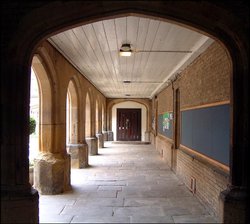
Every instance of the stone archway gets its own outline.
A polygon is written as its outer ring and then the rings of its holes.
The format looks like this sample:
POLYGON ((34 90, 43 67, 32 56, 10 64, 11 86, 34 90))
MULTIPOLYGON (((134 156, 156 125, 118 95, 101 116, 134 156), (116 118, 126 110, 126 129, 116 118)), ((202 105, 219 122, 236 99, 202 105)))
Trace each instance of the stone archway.
MULTIPOLYGON (((39 148, 41 152, 50 152, 52 149, 53 145, 52 132, 52 128, 47 125, 51 126, 53 118, 53 98, 52 94, 53 90, 51 85, 51 81, 52 79, 42 63, 42 61, 43 61, 39 55, 36 56, 34 56, 32 63, 33 68, 35 72, 38 82, 39 86, 40 98, 40 125, 39 130, 40 128, 39 143, 39 148)), ((48 56, 47 61, 49 58, 48 56)))
POLYGON ((101 103, 99 97, 96 100, 96 108, 95 106, 96 114, 96 120, 95 118, 96 126, 96 135, 98 142, 98 148, 103 148, 104 146, 104 140, 102 130, 102 112, 101 103))
POLYGON ((83 168, 88 166, 88 151, 87 146, 83 141, 82 137, 80 134, 80 130, 84 126, 79 124, 81 120, 80 117, 80 107, 79 88, 77 88, 76 81, 73 77, 70 81, 68 86, 67 99, 68 104, 67 105, 67 151, 70 155, 71 159, 71 168, 83 168))
POLYGON ((70 2, 34 3, 36 7, 31 7, 26 3, 22 2, 16 3, 16 8, 12 7, 15 17, 6 10, 3 14, 4 21, 8 26, 4 32, 2 39, 5 44, 2 49, 3 54, 2 67, 2 97, 3 101, 2 128, 4 134, 1 153, 2 166, 1 173, 1 182, 3 195, 8 195, 3 200, 4 213, 1 219, 5 221, 11 220, 18 214, 16 218, 20 221, 38 222, 38 194, 33 191, 28 183, 28 115, 29 79, 31 59, 35 48, 40 41, 55 33, 63 30, 69 27, 106 17, 135 13, 167 19, 189 26, 211 35, 225 46, 231 56, 233 71, 231 78, 232 82, 231 99, 231 149, 230 175, 231 185, 224 194, 224 208, 223 221, 228 222, 237 222, 246 220, 246 188, 248 181, 246 166, 246 150, 249 146, 248 136, 249 132, 249 105, 248 96, 249 68, 248 64, 249 58, 249 23, 247 19, 248 8, 245 2, 225 2, 193 1, 156 1, 134 1, 129 2, 95 1, 84 4, 80 1, 70 2), (20 207, 16 208, 14 204, 20 199, 16 195, 24 195, 23 202, 28 206, 22 206, 22 212, 20 213, 20 207), (15 168, 22 167, 22 169, 15 168))
POLYGON ((93 109, 92 98, 90 94, 90 91, 88 91, 86 95, 85 108, 85 138, 88 145, 89 153, 89 155, 97 155, 98 153, 98 147, 97 138, 95 135, 95 120, 96 116, 95 106, 93 109))
POLYGON ((76 144, 78 141, 78 106, 79 108, 78 97, 77 92, 74 84, 71 80, 69 83, 67 95, 67 145, 68 143, 72 144, 76 144))

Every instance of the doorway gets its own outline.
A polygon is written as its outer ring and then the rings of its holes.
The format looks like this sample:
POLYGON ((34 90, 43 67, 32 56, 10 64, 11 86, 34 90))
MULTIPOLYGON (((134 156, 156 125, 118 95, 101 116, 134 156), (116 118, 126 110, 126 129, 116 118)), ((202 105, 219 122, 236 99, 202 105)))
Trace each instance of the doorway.
POLYGON ((131 109, 117 108, 117 140, 120 141, 141 141, 141 109, 131 109))

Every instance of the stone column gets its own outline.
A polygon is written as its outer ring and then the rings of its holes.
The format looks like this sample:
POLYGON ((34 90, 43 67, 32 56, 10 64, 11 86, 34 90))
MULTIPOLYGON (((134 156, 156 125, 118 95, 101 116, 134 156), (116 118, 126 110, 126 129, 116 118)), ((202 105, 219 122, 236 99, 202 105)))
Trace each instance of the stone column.
MULTIPOLYGON (((30 66, 28 64, 23 64, 15 60, 18 54, 16 51, 15 56, 11 53, 2 58, 1 83, 1 110, 1 223, 39 223, 39 211, 38 207, 39 201, 39 196, 37 191, 30 186, 29 179, 29 106, 29 90, 30 66)), ((25 60, 23 56, 21 60, 25 60)))
POLYGON ((96 136, 98 140, 98 148, 103 148, 104 146, 103 134, 101 133, 97 133, 96 136))
POLYGON ((113 141, 113 132, 112 131, 108 131, 108 141, 113 141))
POLYGON ((103 131, 103 139, 104 141, 108 141, 108 132, 107 131, 103 131))
POLYGON ((83 144, 68 144, 67 146, 67 150, 70 155, 71 159, 71 168, 76 168, 76 169, 88 167, 88 147, 87 143, 83 144))
POLYGON ((145 142, 150 142, 150 132, 149 131, 145 131, 145 142))
MULTIPOLYGON (((234 70, 233 78, 233 82, 231 94, 231 99, 233 103, 231 105, 231 127, 230 152, 230 184, 226 190, 221 192, 220 197, 220 202, 221 216, 220 222, 225 223, 249 223, 249 172, 248 164, 249 138, 249 126, 246 124, 249 124, 249 112, 250 114, 248 103, 249 105, 249 91, 245 91, 249 89, 249 73, 245 70, 244 70, 240 60, 239 61, 239 65, 237 74, 234 70)), ((236 57, 233 59, 237 60, 241 57, 236 57)))
POLYGON ((93 136, 95 137, 88 137, 84 138, 86 139, 87 146, 88 144, 88 149, 89 155, 97 155, 98 153, 98 142, 97 137, 93 136))

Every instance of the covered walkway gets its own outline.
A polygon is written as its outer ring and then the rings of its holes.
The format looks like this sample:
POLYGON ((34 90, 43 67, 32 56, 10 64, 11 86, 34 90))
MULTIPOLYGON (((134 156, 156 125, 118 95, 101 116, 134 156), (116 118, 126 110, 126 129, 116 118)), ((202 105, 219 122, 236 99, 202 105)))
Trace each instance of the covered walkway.
POLYGON ((111 142, 105 142, 105 147, 99 150, 99 155, 90 156, 89 167, 85 169, 71 169, 71 176, 72 190, 59 195, 40 195, 39 205, 40 223, 51 223, 55 222, 72 223, 186 223, 212 223, 217 221, 205 210, 203 205, 197 200, 189 190, 177 177, 166 164, 152 145, 144 144, 114 144, 111 142))

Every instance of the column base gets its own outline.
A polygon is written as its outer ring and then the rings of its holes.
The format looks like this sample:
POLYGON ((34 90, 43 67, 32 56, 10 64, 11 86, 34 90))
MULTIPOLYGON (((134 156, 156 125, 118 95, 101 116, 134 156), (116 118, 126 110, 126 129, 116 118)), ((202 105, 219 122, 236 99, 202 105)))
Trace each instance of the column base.
POLYGON ((35 189, 31 188, 29 192, 24 192, 20 193, 19 191, 15 191, 6 193, 7 192, 1 192, 1 223, 39 223, 39 197, 38 193, 35 189))
POLYGON ((103 139, 104 141, 108 141, 108 132, 107 131, 103 131, 103 139))
POLYGON ((97 133, 96 136, 98 140, 98 148, 104 148, 104 144, 103 135, 102 133, 97 133))
POLYGON ((40 153, 36 159, 35 157, 34 164, 34 188, 36 188, 40 194, 48 195, 59 194, 63 192, 71 189, 70 180, 70 155, 66 154, 66 155, 59 154, 45 153, 40 153))
POLYGON ((87 143, 88 147, 89 151, 88 149, 89 155, 98 155, 98 142, 97 137, 86 137, 85 139, 87 143))
POLYGON ((145 142, 150 142, 150 132, 146 131, 145 134, 145 142))
POLYGON ((246 189, 241 188, 232 186, 231 186, 226 190, 221 192, 220 195, 220 212, 221 216, 219 218, 221 223, 247 223, 247 194, 246 189))
POLYGON ((70 155, 71 161, 71 168, 77 168, 75 169, 84 168, 88 167, 88 145, 86 144, 68 144, 67 146, 67 150, 70 155))
POLYGON ((108 141, 113 141, 113 132, 112 131, 108 131, 108 141))

